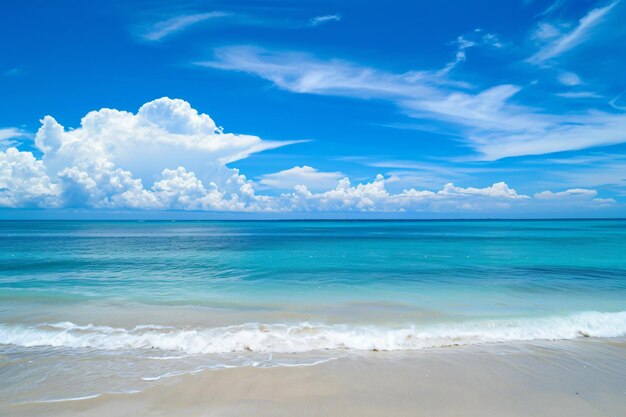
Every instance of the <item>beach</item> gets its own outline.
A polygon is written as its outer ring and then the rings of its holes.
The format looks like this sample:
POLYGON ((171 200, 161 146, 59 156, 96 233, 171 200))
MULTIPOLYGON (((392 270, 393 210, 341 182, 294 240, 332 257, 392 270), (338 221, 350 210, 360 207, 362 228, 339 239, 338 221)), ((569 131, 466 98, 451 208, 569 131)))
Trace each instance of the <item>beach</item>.
POLYGON ((1 222, 0 294, 0 415, 19 416, 165 416, 246 415, 405 416, 621 416, 626 408, 626 221, 620 220, 543 221, 209 222, 1 222))
POLYGON ((418 352, 371 352, 343 358, 313 366, 262 368, 246 367, 202 372, 197 374, 170 378, 140 393, 124 394, 106 394, 90 399, 14 405, 4 409, 5 415, 18 416, 191 416, 430 416, 454 417, 490 416, 581 417, 608 416, 615 417, 626 416, 626 340, 585 339, 576 341, 555 341, 508 345, 471 346, 426 350, 418 352))
POLYGON ((2 0, 0 87, 4 106, 0 112, 0 417, 626 417, 626 80, 626 0, 415 1, 221 0, 2 0))

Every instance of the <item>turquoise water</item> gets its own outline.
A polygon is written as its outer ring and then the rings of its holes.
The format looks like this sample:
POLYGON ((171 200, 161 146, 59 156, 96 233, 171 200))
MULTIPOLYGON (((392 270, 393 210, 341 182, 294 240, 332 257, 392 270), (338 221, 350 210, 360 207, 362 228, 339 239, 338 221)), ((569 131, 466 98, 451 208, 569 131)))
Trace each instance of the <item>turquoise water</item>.
POLYGON ((344 221, 237 222, 0 222, 0 378, 13 380, 11 390, 0 391, 0 397, 51 399, 61 396, 83 395, 134 388, 164 376, 223 366, 270 366, 312 364, 361 350, 412 350, 442 346, 544 339, 565 339, 588 336, 615 337, 626 335, 626 220, 552 220, 542 221, 344 221), (32 389, 33 377, 47 374, 45 394, 32 389), (92 380, 86 381, 82 366, 89 366, 92 380), (78 377, 82 389, 75 390, 78 377))

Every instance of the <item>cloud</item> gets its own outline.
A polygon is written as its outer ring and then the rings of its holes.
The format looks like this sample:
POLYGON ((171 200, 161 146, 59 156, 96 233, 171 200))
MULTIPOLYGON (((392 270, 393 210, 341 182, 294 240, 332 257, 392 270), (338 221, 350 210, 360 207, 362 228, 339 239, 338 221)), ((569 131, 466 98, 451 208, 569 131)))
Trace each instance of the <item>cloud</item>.
POLYGON ((147 24, 140 25, 136 28, 138 37, 143 41, 154 42, 161 41, 168 37, 186 30, 203 22, 218 20, 231 26, 249 26, 266 27, 290 29, 298 29, 310 27, 316 27, 327 23, 339 21, 343 18, 338 14, 317 16, 312 18, 307 21, 292 21, 288 19, 278 19, 274 17, 268 17, 249 15, 225 11, 212 11, 210 12, 181 14, 159 21, 147 24))
POLYGON ((392 101, 406 114, 415 119, 444 121, 456 136, 460 137, 479 155, 474 159, 493 160, 515 156, 536 155, 610 145, 626 142, 626 115, 621 113, 609 113, 592 109, 573 113, 561 112, 553 114, 516 103, 514 97, 523 89, 519 86, 508 84, 495 85, 477 92, 468 92, 464 84, 452 81, 447 76, 446 71, 411 71, 403 73, 393 73, 336 59, 322 60, 300 52, 274 52, 248 46, 237 46, 217 49, 213 60, 197 63, 204 67, 245 72, 270 81, 280 88, 295 93, 339 96, 392 101))
POLYGON ((31 135, 20 128, 10 127, 8 128, 0 128, 0 148, 5 148, 11 146, 15 146, 17 143, 16 139, 28 137, 31 135))
POLYGON ((555 0, 551 5, 538 15, 539 16, 545 16, 550 14, 554 12, 563 6, 565 2, 565 0, 555 0))
POLYGON ((194 173, 182 167, 163 170, 159 179, 149 188, 144 188, 141 180, 134 178, 131 172, 106 166, 97 171, 87 172, 75 167, 67 167, 58 174, 54 184, 47 175, 44 164, 29 153, 10 148, 6 153, 0 153, 0 207, 81 207, 101 209, 200 210, 206 211, 283 213, 350 212, 494 213, 504 214, 514 212, 532 215, 532 210, 545 205, 542 201, 561 200, 574 195, 569 201, 576 205, 566 207, 607 207, 617 204, 614 200, 597 198, 595 190, 568 190, 564 192, 545 191, 530 197, 519 193, 503 182, 482 188, 472 187, 459 187, 449 183, 437 191, 409 188, 397 193, 388 192, 387 184, 393 182, 393 178, 386 179, 380 174, 373 181, 352 185, 347 177, 340 178, 334 187, 326 191, 314 192, 305 185, 294 185, 293 191, 273 196, 256 194, 253 184, 235 170, 231 171, 230 176, 219 184, 213 181, 202 181, 194 173))
POLYGON ((591 30, 596 27, 617 4, 621 0, 617 0, 604 7, 593 9, 586 14, 571 31, 562 33, 556 33, 557 29, 553 26, 549 25, 545 25, 540 26, 540 30, 536 33, 537 39, 542 40, 551 39, 538 51, 527 60, 531 63, 539 64, 556 57, 572 49, 587 40, 590 36, 591 30))
POLYGON ((570 72, 563 72, 558 75, 558 81, 562 84, 566 86, 577 86, 582 84, 582 81, 578 75, 574 73, 570 72))
POLYGON ((534 198, 541 199, 556 199, 575 198, 579 198, 586 199, 595 198, 597 194, 597 190, 583 189, 577 188, 579 189, 569 189, 565 191, 559 192, 543 191, 534 195, 534 198))
POLYGON ((504 183, 499 183, 483 188, 466 188, 456 187, 452 183, 446 184, 440 191, 420 190, 412 188, 394 194, 389 192, 386 187, 386 180, 382 175, 378 175, 374 181, 353 186, 348 178, 342 178, 334 189, 320 193, 313 193, 304 186, 297 186, 293 194, 283 194, 282 198, 290 209, 294 211, 326 211, 403 212, 410 211, 414 212, 425 211, 432 212, 488 210, 510 208, 512 201, 528 198, 511 189, 504 183))
POLYGON ((199 113, 183 100, 163 98, 144 104, 136 114, 112 109, 103 109, 88 113, 81 121, 80 127, 68 131, 49 115, 45 117, 35 139, 36 146, 43 152, 42 161, 50 174, 58 179, 63 191, 61 197, 64 205, 86 205, 94 207, 115 207, 119 205, 144 207, 151 204, 155 207, 163 207, 159 192, 168 189, 164 186, 154 190, 146 190, 143 186, 163 179, 174 181, 171 170, 175 170, 179 177, 187 177, 189 172, 207 184, 213 183, 224 193, 237 194, 247 187, 247 182, 238 175, 238 171, 226 167, 227 164, 247 157, 251 154, 295 143, 299 141, 265 141, 256 136, 224 133, 208 115, 199 113), (185 172, 176 171, 180 167, 185 167, 185 172))
POLYGON ((314 191, 327 190, 335 186, 338 180, 345 176, 340 172, 322 172, 309 166, 296 166, 290 169, 284 170, 279 172, 263 175, 258 183, 278 189, 292 189, 296 186, 303 185, 309 189, 314 191))
POLYGON ((588 202, 591 206, 602 207, 610 206, 616 204, 615 200, 611 198, 597 198, 597 190, 575 188, 577 189, 569 189, 564 191, 558 192, 545 191, 535 194, 534 198, 538 200, 554 200, 571 203, 574 202, 588 202))
POLYGON ((545 41, 554 39, 558 37, 562 34, 561 29, 555 25, 547 22, 540 22, 537 26, 533 33, 532 38, 539 41, 545 41))
POLYGON ((505 182, 500 182, 492 185, 492 186, 484 188, 476 188, 472 187, 466 188, 457 187, 450 183, 446 184, 440 192, 441 194, 450 195, 480 196, 509 199, 525 199, 530 197, 518 194, 515 190, 510 188, 505 182))
POLYGON ((482 36, 482 44, 496 48, 503 48, 505 45, 500 39, 498 35, 493 33, 487 33, 482 36))
POLYGON ((477 149, 481 150, 484 160, 497 160, 505 157, 529 155, 539 155, 572 150, 579 150, 593 147, 613 145, 626 142, 626 115, 602 112, 590 109, 587 113, 568 115, 545 115, 540 117, 526 128, 504 134, 500 132, 482 132, 477 134, 471 139, 476 143, 477 149))
POLYGON ((623 94, 621 94, 616 97, 612 99, 609 101, 609 105, 613 108, 617 110, 624 111, 626 111, 626 106, 616 104, 622 98, 623 94))
POLYGON ((326 15, 318 16, 311 18, 309 22, 311 26, 315 27, 326 23, 339 21, 342 19, 341 15, 337 14, 334 14, 330 15, 326 15))
POLYGON ((52 184, 42 161, 36 159, 31 152, 21 152, 14 148, 9 148, 4 152, 0 151, 0 207, 57 207, 57 199, 60 190, 57 185, 52 184))
MULTIPOLYGON (((551 207, 548 199, 537 199, 526 195, 520 194, 502 181, 483 188, 469 187, 458 187, 451 183, 446 184, 439 191, 419 190, 414 188, 406 189, 398 193, 390 193, 387 189, 388 180, 379 174, 373 182, 352 185, 348 178, 341 179, 335 188, 325 192, 313 193, 304 186, 297 186, 293 193, 283 194, 281 198, 283 207, 288 207, 290 211, 303 212, 329 211, 336 212, 415 212, 438 213, 515 213, 529 215, 539 208, 544 209, 551 207)), ((599 208, 615 205, 615 200, 586 197, 570 201, 569 209, 575 208, 594 207, 599 208)))
MULTIPOLYGON (((78 128, 67 130, 49 115, 45 117, 34 141, 43 155, 41 159, 12 147, 0 153, 0 207, 28 207, 51 208, 74 207, 96 209, 200 210, 204 211, 281 213, 292 212, 345 212, 506 213, 510 210, 530 210, 539 202, 560 199, 563 192, 542 192, 531 198, 500 182, 484 187, 461 187, 448 183, 437 191, 411 188, 392 193, 386 186, 395 180, 378 175, 373 181, 354 184, 340 172, 323 172, 309 166, 300 166, 261 177, 261 184, 288 191, 278 194, 265 195, 257 194, 254 184, 237 170, 225 165, 260 151, 286 145, 294 142, 268 142, 255 136, 224 133, 208 115, 199 113, 185 101, 162 98, 144 104, 136 114, 114 109, 103 109, 87 113, 78 128)), ((589 196, 594 198, 575 198, 575 204, 593 207, 611 205, 615 202, 575 190, 569 190, 563 193, 589 196)))
POLYGON ((478 45, 476 42, 465 39, 463 36, 459 36, 454 43, 457 45, 457 50, 455 55, 455 59, 447 64, 445 66, 440 72, 443 76, 451 71, 461 63, 466 61, 466 49, 474 47, 478 45))
POLYGON ((166 37, 184 30, 191 26, 208 20, 229 16, 229 13, 218 11, 212 11, 214 12, 186 14, 175 16, 152 24, 146 27, 141 31, 140 36, 143 40, 150 41, 159 41, 166 37))
POLYGON ((602 98, 602 96, 597 93, 588 91, 571 91, 573 92, 569 92, 557 93, 558 96, 565 98, 571 98, 575 99, 586 98, 602 98))
POLYGON ((247 157, 251 154, 295 143, 296 141, 279 142, 261 140, 258 136, 227 133, 223 132, 208 115, 199 113, 183 100, 162 98, 144 104, 136 114, 112 109, 103 109, 88 113, 81 121, 80 127, 68 131, 51 116, 45 116, 35 138, 36 145, 45 153, 43 159, 47 167, 57 172, 68 166, 75 166, 84 170, 94 167, 116 166, 130 171, 145 181, 151 181, 160 175, 163 168, 173 168, 183 166, 196 172, 209 172, 227 164, 247 157))
POLYGON ((222 211, 262 211, 266 209, 271 211, 270 207, 259 207, 258 203, 263 204, 265 198, 255 196, 251 183, 235 171, 227 181, 231 183, 226 187, 220 187, 214 182, 209 182, 207 187, 193 172, 189 172, 183 167, 179 167, 175 170, 165 169, 162 174, 163 179, 154 183, 151 190, 159 208, 163 208, 179 210, 199 210, 222 211), (224 188, 230 188, 230 193, 224 188))
MULTIPOLYGON (((466 61, 467 57, 466 50, 476 47, 489 47, 498 49, 504 47, 504 43, 500 39, 498 35, 494 33, 485 33, 482 29, 478 28, 469 34, 458 36, 456 40, 451 43, 457 47, 454 60, 446 64, 443 69, 436 72, 439 76, 445 76, 462 63, 466 61)), ((469 86, 469 85, 462 83, 457 83, 460 85, 469 86)))
POLYGON ((431 95, 434 91, 425 85, 424 74, 415 73, 393 74, 335 59, 328 61, 316 59, 306 53, 292 52, 275 52, 248 46, 236 46, 216 49, 214 60, 197 62, 197 65, 212 68, 246 72, 271 81, 279 87, 291 91, 301 93, 353 96, 364 98, 403 97, 417 95, 422 93, 431 95))
POLYGON ((617 153, 607 154, 603 153, 565 158, 552 158, 545 160, 546 167, 542 168, 549 177, 553 178, 562 184, 572 187, 583 187, 587 188, 598 187, 607 188, 615 190, 626 190, 626 155, 617 153))

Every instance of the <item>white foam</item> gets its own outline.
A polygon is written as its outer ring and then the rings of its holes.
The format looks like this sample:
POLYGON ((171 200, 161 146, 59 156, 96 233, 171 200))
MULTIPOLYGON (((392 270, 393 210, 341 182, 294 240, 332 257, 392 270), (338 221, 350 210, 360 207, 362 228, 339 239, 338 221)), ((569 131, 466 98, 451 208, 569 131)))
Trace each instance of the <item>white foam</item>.
POLYGON ((216 366, 218 367, 198 369, 191 371, 170 372, 166 373, 153 377, 142 377, 143 382, 144 381, 157 381, 162 379, 167 378, 178 376, 195 374, 201 372, 205 369, 217 369, 226 368, 226 366, 216 366))
POLYGON ((43 346, 98 349, 105 350, 130 349, 155 349, 195 354, 242 352, 272 352, 281 353, 304 352, 332 349, 393 351, 398 350, 413 350, 444 346, 516 341, 571 339, 585 336, 596 337, 617 337, 626 336, 626 311, 611 313, 587 312, 566 316, 526 319, 480 321, 397 328, 373 326, 330 325, 309 323, 264 325, 253 323, 234 326, 199 329, 181 329, 152 325, 143 325, 129 329, 68 323, 44 324, 31 326, 0 324, 0 343, 26 347, 43 346))
POLYGON ((64 398, 63 398, 47 400, 42 400, 34 401, 34 403, 54 403, 63 402, 80 401, 97 398, 102 394, 94 394, 92 395, 78 397, 64 398))

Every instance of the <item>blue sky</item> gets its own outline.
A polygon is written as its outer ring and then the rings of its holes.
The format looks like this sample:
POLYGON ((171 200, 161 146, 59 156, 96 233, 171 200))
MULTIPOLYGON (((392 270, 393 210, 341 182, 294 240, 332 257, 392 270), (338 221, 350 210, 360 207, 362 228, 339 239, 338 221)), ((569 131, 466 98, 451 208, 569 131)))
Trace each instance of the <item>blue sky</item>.
POLYGON ((623 217, 626 189, 626 12, 624 1, 529 0, 461 2, 187 1, 8 1, 3 2, 3 23, 0 27, 0 217, 14 217, 60 213, 131 213, 176 212, 241 213, 269 217, 377 217, 623 217))

